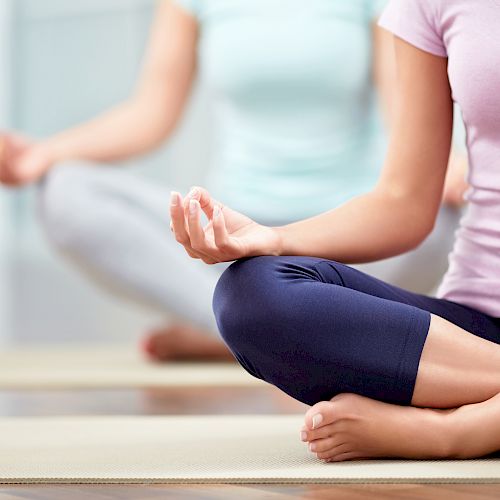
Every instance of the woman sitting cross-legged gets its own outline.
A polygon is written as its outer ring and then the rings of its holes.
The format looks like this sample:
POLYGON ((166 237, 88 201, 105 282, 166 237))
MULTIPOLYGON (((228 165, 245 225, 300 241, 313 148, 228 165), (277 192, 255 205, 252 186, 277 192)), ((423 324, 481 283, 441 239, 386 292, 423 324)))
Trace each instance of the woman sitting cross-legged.
POLYGON ((321 460, 333 461, 386 456, 415 458, 476 457, 500 450, 500 138, 500 74, 497 69, 500 58, 500 3, 457 0, 393 0, 382 17, 381 26, 394 33, 398 70, 396 117, 384 170, 375 189, 331 211, 304 221, 279 227, 265 227, 213 199, 203 188, 194 189, 184 200, 179 193, 171 193, 172 230, 191 256, 209 263, 237 260, 222 276, 215 291, 214 310, 221 334, 239 362, 251 373, 310 406, 300 435, 321 460), (345 265, 380 260, 418 247, 433 228, 441 199, 451 141, 454 99, 460 104, 466 123, 470 164, 468 208, 457 234, 448 272, 435 299, 393 286, 345 265), (210 218, 207 227, 200 226, 201 210, 210 218))

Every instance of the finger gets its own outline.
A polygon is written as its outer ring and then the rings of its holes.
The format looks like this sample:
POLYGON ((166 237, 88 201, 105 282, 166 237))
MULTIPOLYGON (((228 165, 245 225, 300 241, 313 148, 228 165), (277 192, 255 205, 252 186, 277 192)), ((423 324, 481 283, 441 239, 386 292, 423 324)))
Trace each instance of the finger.
POLYGON ((12 166, 10 163, 11 146, 8 135, 0 132, 0 182, 6 186, 11 187, 16 187, 21 185, 20 179, 18 177, 12 170, 12 166))
POLYGON ((204 229, 205 233, 210 232, 213 226, 213 221, 211 220, 209 220, 207 224, 204 227, 204 229))
POLYGON ((7 149, 6 142, 6 138, 0 135, 0 166, 2 165, 5 160, 7 149))
POLYGON ((183 245, 188 254, 193 258, 200 259, 207 264, 214 264, 218 262, 218 260, 214 259, 210 256, 202 252, 195 250, 193 247, 189 230, 189 226, 186 226, 186 218, 183 207, 185 200, 183 200, 180 194, 176 192, 172 192, 171 197, 171 230, 173 231, 176 241, 183 245))
POLYGON ((10 167, 8 159, 4 150, 2 154, 4 158, 0 157, 0 183, 8 187, 16 187, 20 185, 20 182, 18 178, 12 171, 10 167))
POLYGON ((198 201, 203 212, 204 212, 208 219, 211 219, 213 215, 213 210, 215 202, 206 189, 197 186, 193 186, 187 196, 185 206, 186 215, 188 215, 189 207, 189 200, 194 199, 198 201))
POLYGON ((182 209, 182 200, 181 195, 177 192, 171 192, 170 209, 171 221, 176 241, 182 245, 189 245, 190 241, 188 233, 186 227, 184 213, 182 209))
POLYGON ((192 198, 189 202, 188 229, 192 248, 196 251, 205 254, 210 257, 210 252, 214 250, 214 247, 208 244, 205 233, 201 224, 201 208, 199 202, 192 198))
POLYGON ((2 177, 2 181, 5 182, 12 177, 9 167, 9 150, 7 137, 3 134, 0 134, 0 176, 2 177))
POLYGON ((171 224, 171 228, 174 234, 176 241, 182 245, 183 245, 189 255, 194 258, 201 258, 201 256, 191 248, 189 235, 186 228, 186 223, 184 213, 182 206, 182 198, 180 194, 176 192, 172 192, 171 195, 170 208, 171 224))
POLYGON ((227 230, 223 213, 221 209, 218 205, 215 205, 213 212, 213 227, 214 239, 216 247, 223 253, 229 253, 232 249, 229 235, 227 230))
POLYGON ((207 190, 203 188, 196 188, 199 189, 200 196, 199 201, 201 208, 209 220, 213 217, 213 211, 216 203, 207 190))

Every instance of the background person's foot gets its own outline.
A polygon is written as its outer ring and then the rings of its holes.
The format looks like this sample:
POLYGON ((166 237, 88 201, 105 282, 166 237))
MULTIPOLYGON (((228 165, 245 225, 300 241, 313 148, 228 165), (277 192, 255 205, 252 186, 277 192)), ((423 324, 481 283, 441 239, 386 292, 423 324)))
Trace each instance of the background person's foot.
POLYGON ((174 361, 234 361, 234 357, 221 339, 213 333, 197 329, 189 325, 177 323, 151 331, 141 342, 142 351, 150 360, 159 362, 174 361))

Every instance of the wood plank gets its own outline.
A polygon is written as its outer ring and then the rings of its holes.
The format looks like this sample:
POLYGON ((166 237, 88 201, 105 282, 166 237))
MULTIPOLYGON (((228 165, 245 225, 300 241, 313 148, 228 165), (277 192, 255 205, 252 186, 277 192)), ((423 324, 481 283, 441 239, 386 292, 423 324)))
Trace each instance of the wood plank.
POLYGON ((258 499, 270 499, 303 498, 323 500, 337 499, 348 500, 372 500, 379 499, 432 500, 449 497, 455 500, 497 500, 500 496, 500 485, 423 485, 401 484, 399 485, 355 485, 321 486, 308 485, 300 486, 279 485, 267 486, 230 486, 226 485, 172 486, 43 486, 30 487, 24 486, 4 488, 0 489, 0 500, 18 500, 22 499, 37 500, 88 500, 141 499, 145 500, 156 499, 207 499, 211 500, 258 499))
POLYGON ((213 387, 201 388, 196 387, 135 390, 96 390, 4 391, 0 391, 0 416, 124 415, 165 415, 226 414, 286 414, 305 413, 307 406, 294 400, 272 386, 261 387, 228 388, 217 388, 213 387))

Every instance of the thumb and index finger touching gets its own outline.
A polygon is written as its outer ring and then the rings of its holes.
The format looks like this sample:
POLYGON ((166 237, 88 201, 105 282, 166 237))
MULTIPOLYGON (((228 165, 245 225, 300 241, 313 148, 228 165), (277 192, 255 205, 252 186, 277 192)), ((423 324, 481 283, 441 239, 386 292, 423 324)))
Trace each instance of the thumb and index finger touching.
POLYGON ((218 203, 213 199, 208 191, 204 188, 197 186, 193 186, 184 201, 184 210, 187 215, 189 211, 189 205, 192 200, 198 201, 202 210, 210 221, 213 217, 214 208, 218 203))

